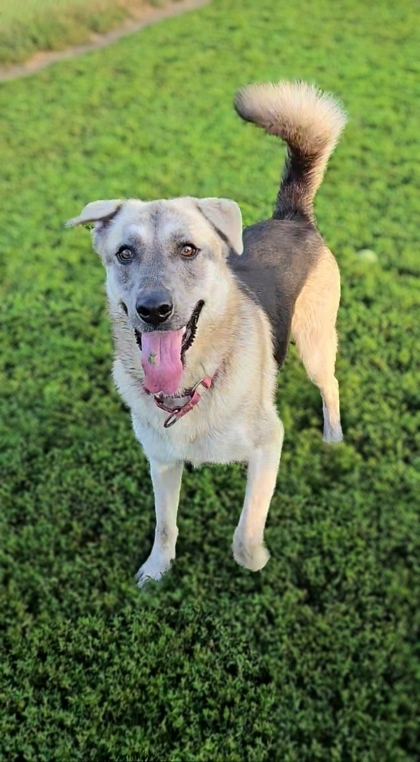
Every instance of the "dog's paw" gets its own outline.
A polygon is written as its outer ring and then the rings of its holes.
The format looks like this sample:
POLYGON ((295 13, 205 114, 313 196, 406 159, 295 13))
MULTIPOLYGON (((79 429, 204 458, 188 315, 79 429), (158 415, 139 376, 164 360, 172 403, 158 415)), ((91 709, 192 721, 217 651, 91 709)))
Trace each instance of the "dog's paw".
POLYGON ((270 558, 270 554, 266 547, 262 544, 255 545, 247 544, 242 540, 240 536, 235 533, 232 546, 234 559, 240 565, 252 571, 259 571, 264 567, 270 558))
POLYGON ((141 588, 145 586, 149 580, 160 581, 164 574, 170 569, 171 561, 163 561, 161 560, 157 561, 149 557, 145 563, 141 566, 136 575, 136 579, 138 587, 141 588))
POLYGON ((328 443, 337 443, 343 441, 343 434, 342 429, 340 424, 334 426, 324 426, 323 436, 323 440, 328 443))

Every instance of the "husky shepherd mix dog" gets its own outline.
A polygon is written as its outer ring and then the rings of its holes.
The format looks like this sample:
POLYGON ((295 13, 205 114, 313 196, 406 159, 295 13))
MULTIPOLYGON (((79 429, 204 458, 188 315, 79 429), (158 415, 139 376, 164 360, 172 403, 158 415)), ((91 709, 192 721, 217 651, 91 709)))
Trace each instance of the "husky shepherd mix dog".
POLYGON ((156 528, 152 551, 136 576, 140 587, 149 579, 159 580, 175 558, 178 501, 184 460, 191 463, 247 461, 248 473, 244 505, 233 539, 233 555, 239 564, 253 571, 262 569, 270 556, 262 539, 269 506, 275 486, 283 439, 283 428, 274 404, 277 368, 284 362, 290 337, 294 339, 309 377, 319 388, 323 399, 324 441, 335 442, 342 440, 335 362, 337 346, 335 325, 340 295, 339 269, 316 227, 312 201, 347 118, 334 99, 303 83, 284 83, 251 85, 236 93, 235 108, 241 118, 254 123, 287 142, 287 156, 273 216, 243 230, 240 210, 234 200, 186 197, 146 202, 139 200, 103 200, 90 202, 68 226, 93 223, 93 244, 107 271, 106 287, 115 343, 114 379, 119 392, 131 410, 134 431, 150 463, 155 498, 156 528))

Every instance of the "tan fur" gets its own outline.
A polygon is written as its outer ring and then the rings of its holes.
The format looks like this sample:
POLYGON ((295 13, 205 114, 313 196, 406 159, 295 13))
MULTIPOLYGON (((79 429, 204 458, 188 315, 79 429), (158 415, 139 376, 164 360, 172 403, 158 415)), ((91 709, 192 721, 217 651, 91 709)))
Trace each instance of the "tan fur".
POLYGON ((324 440, 329 441, 341 441, 342 435, 340 420, 338 383, 335 377, 335 364, 337 349, 337 335, 335 326, 340 297, 340 280, 338 264, 326 246, 323 254, 304 286, 297 300, 292 322, 292 335, 296 343, 302 360, 309 377, 319 388, 323 399, 324 411, 324 440))
POLYGON ((292 145, 298 144, 303 152, 311 152, 321 150, 332 152, 346 123, 346 115, 335 98, 304 82, 297 83, 281 82, 277 84, 270 83, 249 85, 237 92, 235 99, 235 105, 245 120, 254 122, 265 129, 268 133, 281 138, 292 145))
POLYGON ((66 224, 67 228, 92 223, 100 220, 102 221, 113 216, 122 205, 122 200, 99 200, 97 201, 88 203, 77 217, 69 220, 66 224))

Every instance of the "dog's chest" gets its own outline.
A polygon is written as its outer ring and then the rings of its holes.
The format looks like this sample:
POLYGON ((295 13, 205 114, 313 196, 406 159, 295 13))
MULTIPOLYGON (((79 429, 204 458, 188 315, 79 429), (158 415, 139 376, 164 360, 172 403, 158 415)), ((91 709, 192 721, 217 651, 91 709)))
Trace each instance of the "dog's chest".
POLYGON ((155 459, 166 462, 170 462, 182 460, 197 465, 205 463, 219 463, 224 464, 236 461, 248 460, 253 450, 250 434, 243 422, 231 422, 229 426, 208 424, 204 426, 200 418, 201 411, 198 409, 188 414, 168 430, 163 427, 164 416, 159 422, 160 427, 151 426, 133 414, 133 424, 135 433, 149 459, 155 459))
POLYGON ((248 461, 254 450, 256 425, 255 414, 251 413, 249 408, 238 411, 238 402, 234 395, 219 395, 215 397, 212 392, 205 392, 199 403, 170 428, 163 427, 169 414, 156 406, 152 396, 140 392, 138 384, 133 383, 119 362, 114 364, 114 378, 122 396, 131 409, 134 431, 148 458, 168 463, 176 461, 186 461, 196 465, 204 463, 219 463, 224 464, 236 461, 248 461))

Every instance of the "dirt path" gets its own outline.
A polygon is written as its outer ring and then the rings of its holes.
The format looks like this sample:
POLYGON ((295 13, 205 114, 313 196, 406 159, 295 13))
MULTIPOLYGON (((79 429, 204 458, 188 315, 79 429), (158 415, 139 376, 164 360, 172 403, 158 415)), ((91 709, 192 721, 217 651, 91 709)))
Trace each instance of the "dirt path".
POLYGON ((63 51, 39 51, 23 64, 5 68, 0 68, 0 82, 8 81, 25 76, 29 76, 54 63, 72 58, 97 49, 107 47, 122 38, 167 18, 181 14, 201 7, 207 4, 210 0, 181 0, 177 2, 170 2, 166 7, 159 9, 151 9, 142 11, 140 19, 128 19, 119 27, 103 35, 92 35, 92 41, 78 46, 72 46, 63 51))

